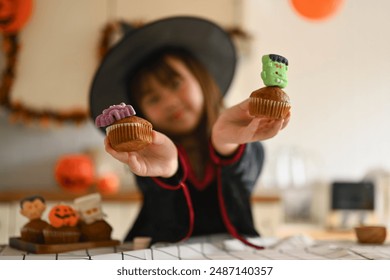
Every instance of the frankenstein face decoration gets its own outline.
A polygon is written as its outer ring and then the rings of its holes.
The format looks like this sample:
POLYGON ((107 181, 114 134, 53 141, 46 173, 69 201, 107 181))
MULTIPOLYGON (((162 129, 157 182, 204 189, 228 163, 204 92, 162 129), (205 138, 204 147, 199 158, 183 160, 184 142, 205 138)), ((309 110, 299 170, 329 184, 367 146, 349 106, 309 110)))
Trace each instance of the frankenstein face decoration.
POLYGON ((286 87, 288 82, 287 80, 288 60, 282 56, 274 54, 270 54, 262 56, 262 61, 263 69, 262 67, 261 77, 263 81, 266 86, 277 86, 281 88, 286 87))
POLYGON ((101 198, 100 194, 96 193, 86 195, 75 199, 74 202, 75 207, 77 210, 80 216, 81 220, 85 222, 87 224, 91 224, 96 221, 102 220, 104 216, 104 214, 102 210, 101 202, 101 198))

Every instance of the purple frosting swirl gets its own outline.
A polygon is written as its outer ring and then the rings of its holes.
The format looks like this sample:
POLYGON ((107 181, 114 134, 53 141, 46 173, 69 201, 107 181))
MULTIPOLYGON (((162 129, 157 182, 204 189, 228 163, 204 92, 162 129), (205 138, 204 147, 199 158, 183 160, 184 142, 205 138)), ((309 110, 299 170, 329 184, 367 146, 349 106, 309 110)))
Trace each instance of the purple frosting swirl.
POLYGON ((136 113, 132 106, 131 105, 127 105, 124 103, 122 103, 118 105, 113 105, 103 111, 103 113, 98 116, 95 120, 95 125, 98 127, 103 127, 108 126, 112 124, 116 121, 121 119, 135 115, 136 113))

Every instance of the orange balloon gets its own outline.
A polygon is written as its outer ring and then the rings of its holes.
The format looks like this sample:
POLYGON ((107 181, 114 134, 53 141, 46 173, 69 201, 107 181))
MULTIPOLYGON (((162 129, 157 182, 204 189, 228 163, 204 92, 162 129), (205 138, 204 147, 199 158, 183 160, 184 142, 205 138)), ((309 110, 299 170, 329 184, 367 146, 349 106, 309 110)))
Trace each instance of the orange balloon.
POLYGON ((32 12, 33 4, 33 0, 0 0, 0 33, 14 33, 20 30, 26 23, 30 17, 32 12))
POLYGON ((322 20, 327 18, 333 15, 338 11, 340 7, 344 0, 290 0, 291 4, 297 13, 306 18, 312 20, 322 20))

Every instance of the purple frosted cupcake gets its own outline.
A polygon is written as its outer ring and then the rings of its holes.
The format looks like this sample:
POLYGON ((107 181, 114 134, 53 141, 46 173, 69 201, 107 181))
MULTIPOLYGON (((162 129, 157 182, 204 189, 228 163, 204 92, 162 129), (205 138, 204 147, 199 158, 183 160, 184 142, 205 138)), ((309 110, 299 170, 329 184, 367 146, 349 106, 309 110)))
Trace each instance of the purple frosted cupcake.
POLYGON ((106 133, 111 145, 114 150, 127 152, 140 150, 152 142, 152 127, 151 123, 142 118, 135 116, 135 111, 132 106, 122 103, 118 105, 113 105, 106 109, 96 119, 94 124, 98 127, 106 127, 106 133))

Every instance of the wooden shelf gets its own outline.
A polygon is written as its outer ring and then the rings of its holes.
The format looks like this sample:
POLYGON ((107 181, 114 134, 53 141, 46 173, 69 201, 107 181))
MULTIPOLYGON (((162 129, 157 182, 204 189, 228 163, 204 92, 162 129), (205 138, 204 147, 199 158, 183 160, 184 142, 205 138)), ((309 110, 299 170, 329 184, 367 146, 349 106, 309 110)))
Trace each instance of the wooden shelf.
POLYGON ((120 244, 120 240, 110 240, 90 242, 69 243, 57 244, 39 244, 27 242, 20 239, 21 238, 13 237, 9 239, 9 243, 10 247, 18 249, 24 251, 37 254, 46 254, 61 253, 71 251, 86 249, 90 249, 94 248, 103 247, 115 246, 120 244))
MULTIPOLYGON (((40 195, 46 199, 44 200, 51 201, 68 201, 73 200, 78 197, 88 194, 88 193, 77 194, 73 194, 65 192, 57 191, 59 192, 40 190, 24 190, 22 191, 12 191, 0 192, 0 202, 7 202, 18 201, 28 196, 33 195, 40 195)), ((102 199, 105 201, 124 202, 138 202, 142 201, 142 197, 141 193, 136 191, 130 192, 121 192, 114 194, 106 195, 102 195, 102 199)))
POLYGON ((281 202, 281 200, 280 196, 276 195, 259 195, 257 194, 253 196, 251 200, 252 200, 253 203, 274 203, 281 202))
MULTIPOLYGON (((78 197, 89 193, 74 194, 66 192, 58 191, 36 190, 23 190, 21 191, 0 191, 0 202, 9 202, 18 201, 28 196, 33 195, 40 195, 48 201, 69 201, 73 200, 78 197)), ((142 194, 137 191, 129 191, 127 192, 121 192, 114 194, 106 195, 102 195, 102 199, 107 202, 111 201, 116 202, 142 202, 142 194)), ((255 194, 252 198, 252 203, 273 203, 281 201, 280 197, 276 195, 261 195, 255 194)))

